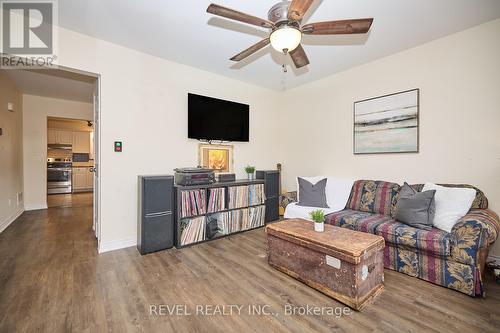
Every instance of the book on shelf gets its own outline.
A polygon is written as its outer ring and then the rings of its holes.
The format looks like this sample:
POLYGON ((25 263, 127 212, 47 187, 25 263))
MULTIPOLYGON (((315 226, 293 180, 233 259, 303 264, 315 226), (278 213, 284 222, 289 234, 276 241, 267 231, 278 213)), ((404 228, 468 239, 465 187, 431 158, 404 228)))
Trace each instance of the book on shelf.
POLYGON ((193 216, 202 215, 206 213, 206 192, 202 188, 198 190, 185 190, 181 191, 181 200, 180 204, 181 212, 181 217, 186 217, 193 216))
POLYGON ((211 188, 213 189, 209 189, 208 212, 209 213, 217 212, 223 210, 227 209, 226 208, 225 200, 226 200, 225 194, 226 190, 225 188, 211 188))
POLYGON ((198 217, 189 219, 185 219, 181 221, 181 245, 184 245, 204 240, 205 238, 206 225, 205 222, 205 216, 198 217))

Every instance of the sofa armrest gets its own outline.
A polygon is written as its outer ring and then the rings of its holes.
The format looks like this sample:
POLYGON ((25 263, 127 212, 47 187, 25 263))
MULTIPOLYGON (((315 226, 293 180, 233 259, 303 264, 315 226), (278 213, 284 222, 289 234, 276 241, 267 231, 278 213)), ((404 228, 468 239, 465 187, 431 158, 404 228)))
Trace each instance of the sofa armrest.
POLYGON ((487 248, 497 239, 500 228, 500 223, 498 215, 489 209, 473 209, 454 226, 451 232, 451 257, 456 262, 472 265, 476 265, 480 264, 480 249, 487 248))
POLYGON ((295 202, 297 202, 297 191, 293 191, 291 192, 286 192, 280 195, 279 199, 280 205, 281 208, 285 209, 288 204, 295 202))

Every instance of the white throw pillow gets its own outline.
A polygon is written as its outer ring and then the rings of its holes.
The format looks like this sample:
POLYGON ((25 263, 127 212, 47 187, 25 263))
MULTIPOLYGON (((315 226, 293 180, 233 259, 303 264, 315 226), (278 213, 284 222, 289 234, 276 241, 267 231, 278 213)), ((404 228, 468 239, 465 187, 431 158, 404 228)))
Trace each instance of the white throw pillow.
POLYGON ((476 195, 476 191, 474 189, 466 188, 457 188, 445 187, 430 183, 426 183, 421 191, 436 190, 435 197, 435 214, 433 222, 433 226, 449 233, 450 233, 453 227, 461 218, 467 214, 471 207, 476 195))

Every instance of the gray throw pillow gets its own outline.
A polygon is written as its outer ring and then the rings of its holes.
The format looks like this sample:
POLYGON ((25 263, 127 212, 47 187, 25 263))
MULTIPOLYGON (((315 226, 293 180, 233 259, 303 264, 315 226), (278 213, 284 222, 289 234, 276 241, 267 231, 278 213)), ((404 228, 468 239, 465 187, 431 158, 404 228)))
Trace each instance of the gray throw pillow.
POLYGON ((314 185, 305 179, 298 177, 299 191, 299 201, 297 205, 302 206, 314 207, 329 208, 327 204, 325 191, 327 182, 327 178, 321 180, 314 184, 314 185))
POLYGON ((435 211, 435 190, 418 192, 406 183, 400 188, 400 194, 397 205, 396 215, 395 217, 397 221, 404 223, 413 227, 428 230, 432 228, 435 211))

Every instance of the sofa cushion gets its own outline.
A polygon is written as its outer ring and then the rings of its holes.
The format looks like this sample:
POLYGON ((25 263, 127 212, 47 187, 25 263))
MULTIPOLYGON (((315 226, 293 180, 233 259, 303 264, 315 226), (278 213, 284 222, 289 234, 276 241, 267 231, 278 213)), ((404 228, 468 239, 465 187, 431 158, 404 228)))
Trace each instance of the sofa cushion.
POLYGON ((446 257, 450 255, 450 234, 438 229, 424 230, 411 227, 405 224, 394 221, 391 217, 384 215, 374 214, 346 209, 340 212, 333 213, 326 216, 326 223, 333 225, 350 229, 379 235, 383 237, 387 243, 405 248, 410 248, 419 250, 435 256, 446 257))
POLYGON ((291 218, 300 218, 308 220, 311 220, 310 213, 311 212, 318 209, 323 211, 325 215, 329 214, 334 212, 335 211, 329 208, 315 207, 299 206, 297 202, 292 202, 294 203, 289 203, 286 207, 284 214, 284 218, 288 219, 291 218))
POLYGON ((435 211, 435 204, 434 197, 436 192, 435 190, 418 192, 406 183, 401 187, 398 201, 395 218, 398 221, 413 227, 421 229, 429 230, 432 228, 435 211))
POLYGON ((459 188, 445 187, 430 183, 426 183, 422 191, 426 191, 435 190, 435 213, 433 223, 432 221, 433 226, 449 233, 452 231, 454 225, 464 216, 465 216, 470 209, 476 195, 476 191, 474 189, 466 188, 459 188))
POLYGON ((390 221, 378 225, 374 233, 381 236, 386 240, 386 242, 403 247, 416 249, 435 256, 444 257, 449 256, 451 252, 450 247, 450 234, 436 228, 432 228, 431 230, 418 229, 396 221, 390 221))
POLYGON ((351 229, 364 232, 368 232, 374 234, 377 226, 385 222, 393 220, 391 217, 385 215, 375 214, 346 209, 342 211, 333 213, 326 216, 325 222, 332 225, 351 229))
MULTIPOLYGON (((446 187, 461 188, 470 188, 476 190, 476 195, 471 207, 471 209, 487 209, 488 207, 488 200, 487 198, 481 190, 471 185, 465 184, 436 184, 438 185, 446 187)), ((414 184, 410 186, 419 192, 423 190, 424 185, 425 184, 414 184)))
POLYGON ((322 179, 314 183, 308 181, 308 180, 298 177, 299 189, 299 193, 300 193, 298 205, 308 207, 314 207, 329 208, 326 198, 326 194, 325 190, 327 183, 327 178, 322 179))
MULTIPOLYGON (((353 186, 354 180, 349 178, 343 178, 328 176, 315 176, 313 177, 299 177, 314 184, 323 179, 326 178, 327 182, 325 190, 326 194, 326 200, 328 207, 334 211, 340 211, 344 209, 348 200, 353 186)), ((297 191, 297 200, 300 200, 300 191, 297 191)), ((297 177, 297 189, 299 189, 298 177, 297 177)))
POLYGON ((398 184, 384 181, 359 180, 354 183, 346 208, 351 210, 355 210, 365 212, 381 214, 381 215, 394 216, 400 186, 398 184))

